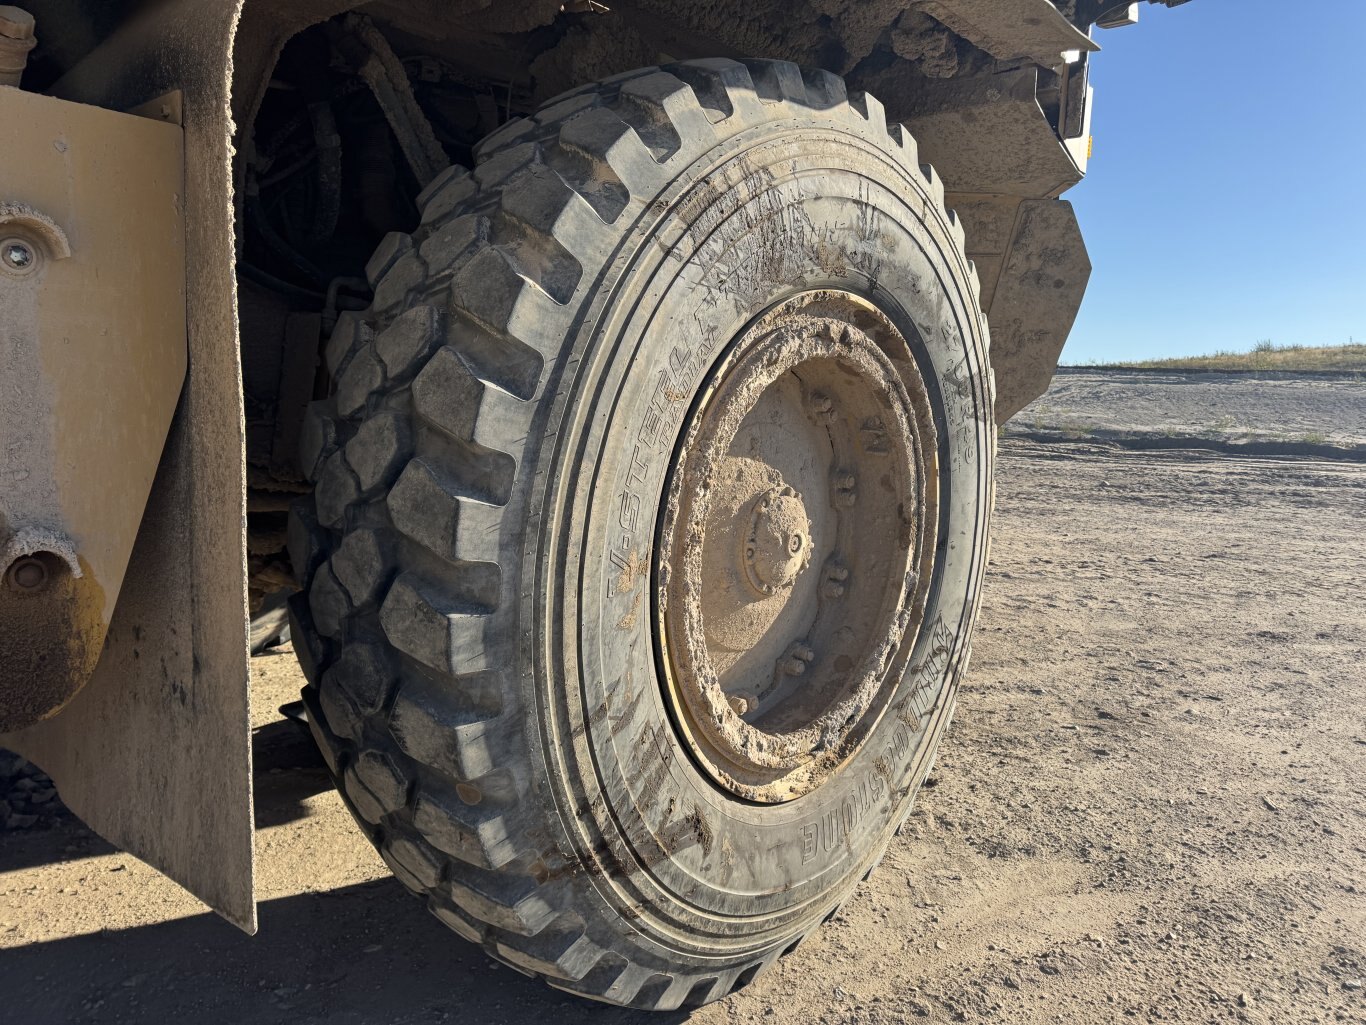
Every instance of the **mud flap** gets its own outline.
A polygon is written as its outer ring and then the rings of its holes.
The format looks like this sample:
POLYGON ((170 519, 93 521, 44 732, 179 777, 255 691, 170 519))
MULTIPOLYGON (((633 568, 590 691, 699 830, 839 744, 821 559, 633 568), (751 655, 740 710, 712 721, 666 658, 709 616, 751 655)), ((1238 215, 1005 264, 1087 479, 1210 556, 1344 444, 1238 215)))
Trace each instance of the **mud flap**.
POLYGON ((1002 266, 989 312, 993 364, 997 373, 996 423, 1002 424, 1047 390, 1083 299, 1091 271, 1090 260, 1070 201, 1044 199, 1022 201, 1011 246, 1002 266))
POLYGON ((991 334, 991 360, 996 378, 995 420, 1000 426, 1047 390, 1081 304, 1091 274, 1091 264, 1071 202, 1054 199, 1024 199, 1007 195, 951 194, 946 199, 963 221, 969 258, 975 262, 980 281, 982 307, 988 315, 991 334))
MULTIPOLYGON (((232 51, 241 3, 218 0, 176 0, 154 6, 125 30, 114 35, 54 88, 62 98, 113 110, 130 110, 176 89, 183 93, 184 180, 162 198, 178 207, 184 223, 185 315, 189 368, 109 625, 105 648, 89 682, 57 716, 0 739, 38 764, 56 780, 62 798, 93 830, 171 877, 248 933, 255 930, 245 562, 245 479, 241 385, 235 304, 229 97, 232 51)), ((47 6, 40 1, 29 5, 42 24, 47 6)))

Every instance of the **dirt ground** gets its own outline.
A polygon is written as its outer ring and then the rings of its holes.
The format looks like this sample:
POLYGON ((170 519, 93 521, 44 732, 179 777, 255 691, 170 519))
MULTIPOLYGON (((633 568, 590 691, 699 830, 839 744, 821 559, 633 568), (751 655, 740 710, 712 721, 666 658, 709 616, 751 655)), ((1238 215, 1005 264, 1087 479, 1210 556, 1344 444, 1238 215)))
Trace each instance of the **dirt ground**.
MULTIPOLYGON (((695 1023, 930 1022, 1088 1023, 1137 1021, 1366 1022, 1366 461, 1267 457, 1176 447, 1147 452, 1055 432, 1043 442, 1008 431, 1002 446, 992 569, 972 665, 934 779, 878 871, 832 923, 748 990, 690 1016, 695 1023)), ((594 1023, 675 1020, 581 1003, 495 965, 444 929, 401 889, 356 832, 302 736, 272 713, 301 682, 288 650, 259 660, 257 755, 261 934, 248 939, 134 859, 112 850, 47 799, 36 805, 18 793, 23 827, 0 833, 0 1021, 26 1025, 61 1022, 594 1023)), ((26 795, 47 793, 31 768, 10 773, 26 795)))
POLYGON ((1145 448, 1187 446, 1190 442, 1235 454, 1289 454, 1321 458, 1348 458, 1366 462, 1366 374, 1328 372, 1300 374, 1281 372, 1237 373, 1069 368, 1060 370, 1047 394, 1008 424, 1010 433, 1042 440, 1086 438, 1145 448))

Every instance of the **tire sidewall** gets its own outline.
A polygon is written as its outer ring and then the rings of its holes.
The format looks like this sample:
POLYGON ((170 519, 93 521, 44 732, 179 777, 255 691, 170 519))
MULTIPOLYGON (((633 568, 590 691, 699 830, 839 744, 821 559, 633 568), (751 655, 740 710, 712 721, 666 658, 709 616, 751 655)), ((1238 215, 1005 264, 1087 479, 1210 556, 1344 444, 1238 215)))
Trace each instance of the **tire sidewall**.
POLYGON ((592 280, 548 420, 541 473, 531 503, 533 536, 523 568, 524 590, 545 596, 524 610, 523 626, 535 664, 523 668, 551 796, 590 898, 635 920, 642 937, 680 955, 752 950, 804 930, 843 898, 877 857, 909 809, 948 711, 978 603, 990 507, 991 415, 984 329, 965 260, 932 188, 913 159, 881 126, 791 118, 749 127, 661 186, 592 280), (842 768, 815 791, 785 804, 755 805, 721 789, 698 767, 671 722, 659 679, 651 561, 667 474, 688 410, 725 347, 762 313, 792 295, 818 289, 843 290, 872 301, 907 338, 935 410, 939 483, 937 551, 925 618, 886 711, 842 768))

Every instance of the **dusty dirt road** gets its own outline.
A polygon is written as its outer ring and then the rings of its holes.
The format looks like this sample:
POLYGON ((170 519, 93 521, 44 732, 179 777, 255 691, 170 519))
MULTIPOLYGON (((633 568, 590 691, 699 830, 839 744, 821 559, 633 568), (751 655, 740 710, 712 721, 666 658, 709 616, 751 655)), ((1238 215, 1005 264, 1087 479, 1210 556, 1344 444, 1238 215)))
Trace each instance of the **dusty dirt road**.
MULTIPOLYGON (((992 571, 972 666, 934 780, 877 873, 819 935, 744 992, 691 1015, 695 1023, 934 1022, 1084 1023, 1140 1021, 1366 1022, 1366 471, 1362 461, 1262 458, 1191 451, 1142 452, 1057 438, 1043 444, 1008 435, 1002 448, 992 571)), ((494 964, 450 934, 400 889, 354 829, 302 738, 271 714, 300 684, 288 651, 260 660, 257 749, 261 934, 245 938, 157 875, 57 813, 0 836, 0 1021, 26 1025, 54 1022, 337 1023, 606 1023, 673 1020, 577 1002, 494 964)))
POLYGON ((1298 374, 1285 372, 1235 373, 1082 368, 1061 368, 1046 394, 1015 418, 1008 427, 1017 435, 1039 435, 1045 439, 1071 436, 1142 445, 1182 447, 1191 441, 1236 454, 1271 453, 1366 460, 1366 374, 1329 372, 1298 374))

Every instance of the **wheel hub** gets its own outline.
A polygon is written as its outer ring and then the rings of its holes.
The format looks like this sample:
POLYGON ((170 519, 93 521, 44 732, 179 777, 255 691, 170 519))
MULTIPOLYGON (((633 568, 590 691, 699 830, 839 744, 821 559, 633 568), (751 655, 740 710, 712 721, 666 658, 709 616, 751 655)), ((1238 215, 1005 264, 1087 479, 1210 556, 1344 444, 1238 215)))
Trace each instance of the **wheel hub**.
POLYGON ((770 489, 754 503, 749 528, 745 541, 743 560, 747 579, 756 592, 767 597, 792 586, 799 574, 809 566, 811 554, 811 526, 800 496, 791 488, 785 485, 770 489))
POLYGON ((788 801, 818 786, 852 752, 882 712, 918 628, 933 549, 933 428, 925 391, 905 341, 888 319, 866 302, 842 293, 812 292, 782 303, 734 341, 709 377, 684 429, 666 490, 655 559, 657 624, 669 700, 677 727, 713 780, 752 801, 788 801))

